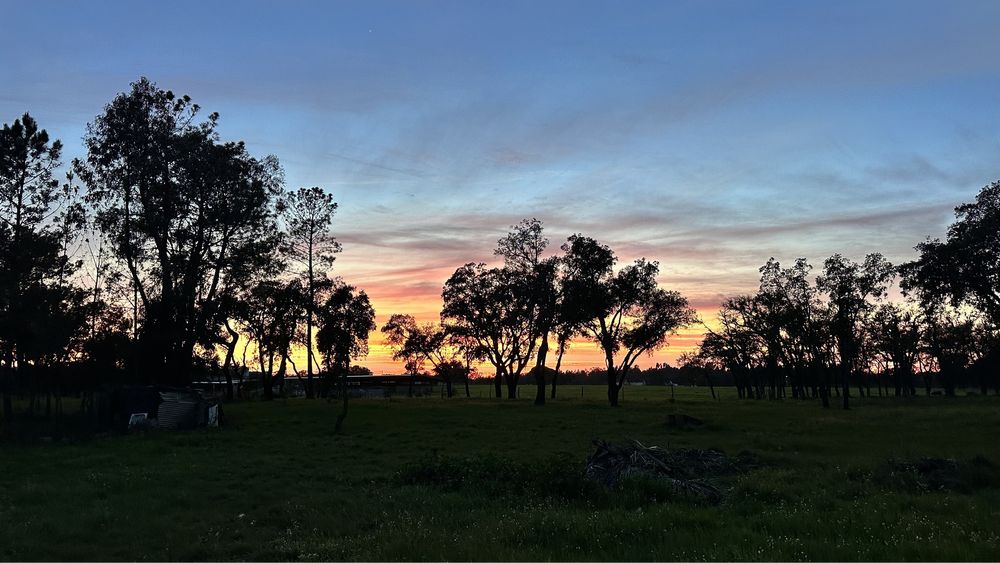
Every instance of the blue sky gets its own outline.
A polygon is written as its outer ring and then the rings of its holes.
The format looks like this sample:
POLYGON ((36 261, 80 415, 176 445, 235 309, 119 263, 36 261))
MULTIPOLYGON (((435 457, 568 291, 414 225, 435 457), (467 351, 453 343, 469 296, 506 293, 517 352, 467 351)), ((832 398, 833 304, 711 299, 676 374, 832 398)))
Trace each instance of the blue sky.
POLYGON ((0 2, 0 121, 8 122, 28 110, 76 156, 85 126, 114 95, 143 75, 221 115, 222 137, 245 140, 252 153, 277 155, 285 167, 288 188, 318 184, 332 191, 342 206, 335 230, 345 244, 336 272, 370 291, 381 317, 395 311, 435 316, 441 284, 455 267, 467 261, 488 260, 497 237, 521 217, 539 217, 556 244, 575 231, 609 242, 627 260, 640 256, 661 260, 664 285, 682 291, 707 312, 724 296, 755 287, 758 267, 772 255, 785 262, 804 255, 817 265, 835 251, 857 258, 876 250, 897 261, 912 257, 912 246, 928 235, 941 235, 955 207, 1000 174, 1000 2, 336 2, 0 2))

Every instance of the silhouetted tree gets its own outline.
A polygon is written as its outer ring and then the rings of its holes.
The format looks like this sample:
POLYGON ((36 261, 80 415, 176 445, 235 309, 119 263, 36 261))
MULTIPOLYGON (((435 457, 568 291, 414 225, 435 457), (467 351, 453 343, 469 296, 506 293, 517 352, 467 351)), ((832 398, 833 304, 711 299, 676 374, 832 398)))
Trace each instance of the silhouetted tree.
POLYGON ((763 364, 765 355, 763 342, 755 325, 754 300, 752 296, 745 295, 726 299, 720 306, 718 317, 721 330, 715 331, 705 325, 707 332, 700 346, 699 355, 707 360, 718 362, 733 375, 739 398, 762 398, 764 394, 763 385, 754 375, 763 364))
POLYGON ((791 268, 782 268, 779 262, 772 257, 760 270, 761 274, 759 290, 752 301, 753 321, 752 326, 762 340, 765 350, 768 397, 784 397, 786 380, 790 383, 793 397, 804 397, 812 387, 805 383, 805 374, 809 372, 810 356, 814 352, 808 344, 808 332, 816 304, 816 292, 807 278, 812 266, 803 258, 799 258, 791 268))
POLYGON ((682 370, 689 371, 696 375, 691 379, 698 380, 702 380, 709 386, 711 395, 714 401, 717 399, 714 383, 712 376, 713 372, 721 371, 720 367, 721 363, 716 359, 709 356, 692 353, 684 353, 679 356, 678 360, 678 364, 682 370))
POLYGON ((367 356, 369 332, 376 330, 375 313, 365 292, 340 282, 333 287, 317 312, 317 346, 325 361, 327 378, 339 374, 342 410, 337 418, 334 431, 339 432, 347 415, 348 403, 347 379, 351 359, 367 356))
POLYGON ((462 374, 466 397, 471 397, 471 392, 469 387, 472 374, 477 370, 474 366, 475 363, 486 361, 486 355, 484 350, 477 340, 452 331, 449 326, 444 326, 446 337, 448 347, 453 351, 455 359, 460 361, 464 368, 462 374))
POLYGON ((977 330, 975 319, 943 303, 929 304, 925 302, 922 318, 922 348, 933 360, 936 365, 940 382, 946 396, 954 396, 959 375, 969 368, 978 355, 976 334, 977 330))
POLYGON ((569 349, 572 338, 577 335, 579 328, 575 323, 577 316, 574 312, 563 310, 568 305, 565 299, 560 298, 557 304, 556 321, 553 331, 556 338, 556 347, 557 359, 553 374, 550 398, 555 400, 562 362, 565 352, 569 349))
POLYGON ((915 247, 919 254, 919 258, 900 267, 903 290, 920 298, 925 310, 942 311, 941 302, 947 300, 953 307, 970 306, 982 313, 986 333, 993 335, 982 341, 989 349, 983 350, 984 358, 978 367, 984 374, 990 371, 1000 387, 1000 349, 994 346, 1000 333, 1000 239, 1000 182, 993 182, 979 191, 974 202, 962 204, 955 209, 956 220, 949 226, 945 240, 929 239, 915 247))
POLYGON ((859 365, 861 348, 862 330, 866 317, 874 308, 873 300, 883 299, 895 272, 894 267, 880 254, 875 253, 867 255, 862 264, 858 264, 838 254, 833 255, 825 261, 823 274, 817 278, 817 288, 826 295, 831 312, 832 333, 837 342, 844 409, 849 409, 850 382, 853 374, 864 367, 859 365))
POLYGON ((991 326, 986 322, 979 322, 976 327, 974 338, 973 349, 978 351, 971 367, 973 373, 978 381, 981 393, 985 396, 989 390, 989 386, 992 384, 995 395, 1000 396, 1000 331, 991 326))
MULTIPOLYGON (((285 257, 275 244, 249 245, 233 253, 227 276, 220 281, 219 295, 214 310, 214 318, 207 321, 206 326, 216 327, 215 333, 206 333, 199 343, 208 350, 222 345, 224 352, 224 360, 220 369, 226 379, 226 395, 229 400, 234 399, 233 374, 243 370, 237 369, 235 354, 241 335, 240 328, 247 329, 246 344, 255 338, 246 321, 255 318, 260 321, 261 311, 253 309, 263 305, 260 292, 269 286, 288 293, 274 304, 286 308, 291 317, 288 324, 278 318, 273 321, 282 324, 283 333, 282 340, 287 336, 293 338, 284 346, 279 369, 279 381, 283 383, 287 363, 291 363, 290 350, 292 343, 298 341, 297 326, 304 317, 308 299, 301 284, 295 284, 291 280, 279 281, 278 277, 286 268, 285 257), (245 256, 246 252, 255 252, 254 256, 245 256)), ((273 237, 272 241, 281 240, 280 234, 273 237)))
POLYGON ((919 319, 910 311, 895 303, 887 303, 879 306, 872 317, 870 325, 870 336, 875 345, 877 354, 881 357, 882 364, 890 375, 895 396, 911 396, 915 394, 913 379, 913 371, 920 349, 921 333, 919 319))
POLYGON ((607 372, 608 399, 611 406, 617 406, 620 391, 626 375, 640 355, 664 346, 668 336, 695 321, 695 313, 679 293, 659 288, 656 278, 659 272, 658 263, 640 259, 614 273, 615 256, 611 250, 590 238, 574 235, 563 246, 566 271, 564 285, 565 299, 578 311, 582 332, 595 341, 604 353, 607 372))
POLYGON ((255 345, 264 399, 270 400, 273 396, 273 386, 276 379, 281 384, 287 369, 287 364, 298 323, 304 318, 307 298, 301 283, 298 279, 285 282, 270 280, 262 281, 248 291, 239 312, 243 315, 242 321, 255 345), (275 360, 279 361, 275 371, 275 360))
POLYGON ((408 387, 408 396, 413 396, 413 389, 415 377, 419 374, 426 359, 426 353, 418 345, 418 341, 413 336, 419 329, 415 320, 411 315, 399 314, 393 314, 381 330, 386 336, 386 341, 393 353, 392 358, 404 362, 404 369, 410 376, 410 383, 408 387))
MULTIPOLYGON (((381 330, 386 334, 386 341, 392 347, 394 359, 404 360, 412 379, 420 370, 425 361, 430 361, 433 370, 445 381, 448 398, 453 397, 453 383, 462 373, 463 362, 459 359, 461 351, 443 326, 432 323, 417 324, 411 315, 394 314, 381 330)), ((412 383, 409 393, 412 397, 412 383)))
POLYGON ((132 341, 130 337, 131 319, 125 307, 114 302, 101 299, 89 302, 86 312, 87 317, 86 335, 81 348, 81 360, 89 365, 91 373, 104 375, 124 371, 132 354, 132 341))
POLYGON ((508 399, 514 399, 520 375, 533 356, 537 340, 536 317, 529 283, 512 268, 488 268, 483 264, 470 263, 457 269, 445 284, 442 295, 444 303, 441 317, 449 332, 474 341, 477 348, 496 369, 495 390, 497 398, 502 396, 502 382, 507 382, 508 399))
MULTIPOLYGON (((84 277, 80 283, 87 289, 90 306, 88 310, 88 331, 93 338, 99 328, 102 311, 112 307, 119 318, 113 324, 119 327, 125 326, 122 323, 128 315, 121 303, 124 294, 122 289, 123 272, 116 267, 105 237, 98 231, 91 229, 84 238, 82 246, 84 256, 81 269, 84 277)), ((128 334, 128 326, 123 331, 128 334)))
POLYGON ((965 304, 974 306, 988 316, 993 326, 1000 327, 1000 259, 1000 182, 994 182, 980 190, 975 202, 960 205, 955 210, 956 220, 948 229, 946 240, 930 239, 914 247, 920 254, 918 260, 901 265, 904 288, 916 292, 926 300, 950 299, 955 306, 965 304))
POLYGON ((341 251, 341 245, 330 233, 330 224, 338 206, 331 195, 318 187, 300 189, 287 195, 284 204, 288 233, 285 244, 287 254, 302 266, 309 300, 307 301, 305 346, 307 351, 307 375, 306 394, 309 399, 314 396, 313 385, 313 319, 316 307, 317 283, 317 268, 322 274, 323 281, 326 281, 326 271, 331 268, 335 259, 335 254, 341 251))
POLYGON ((278 241, 274 207, 281 190, 282 174, 275 157, 251 158, 242 142, 220 142, 216 131, 217 113, 200 123, 194 122, 200 109, 186 96, 178 97, 143 78, 132 84, 130 92, 118 95, 89 126, 84 140, 88 153, 85 161, 75 163, 75 169, 88 188, 87 199, 97 210, 98 225, 113 244, 115 255, 124 262, 143 312, 140 334, 145 357, 161 382, 187 382, 195 346, 219 330, 220 289, 237 264, 242 270, 250 260, 267 260, 278 241))
POLYGON ((60 163, 62 145, 58 140, 50 142, 48 135, 28 113, 0 129, 0 371, 0 392, 3 396, 3 412, 6 419, 12 416, 11 395, 14 391, 16 372, 63 354, 83 323, 80 291, 69 285, 69 276, 77 266, 68 259, 64 242, 72 236, 73 223, 79 221, 69 215, 70 210, 59 208, 68 202, 68 187, 62 187, 53 176, 60 163))
POLYGON ((793 398, 804 398, 823 394, 828 389, 817 381, 817 372, 823 356, 816 333, 821 321, 816 293, 807 278, 811 267, 802 257, 790 268, 782 268, 778 261, 772 258, 760 270, 760 285, 757 293, 728 299, 721 305, 719 316, 721 331, 715 332, 710 329, 700 356, 703 360, 714 360, 732 371, 741 398, 750 396, 776 398, 784 397, 786 384, 790 384, 793 398))
POLYGON ((555 257, 545 259, 541 256, 548 244, 548 239, 544 237, 542 224, 538 219, 524 219, 504 237, 499 239, 495 255, 504 257, 505 267, 514 271, 525 286, 523 291, 532 320, 530 330, 534 331, 534 337, 540 341, 537 348, 536 363, 532 371, 536 381, 536 389, 535 405, 544 405, 546 392, 545 374, 547 357, 549 349, 548 340, 549 335, 557 321, 557 314, 559 299, 559 259, 555 257))

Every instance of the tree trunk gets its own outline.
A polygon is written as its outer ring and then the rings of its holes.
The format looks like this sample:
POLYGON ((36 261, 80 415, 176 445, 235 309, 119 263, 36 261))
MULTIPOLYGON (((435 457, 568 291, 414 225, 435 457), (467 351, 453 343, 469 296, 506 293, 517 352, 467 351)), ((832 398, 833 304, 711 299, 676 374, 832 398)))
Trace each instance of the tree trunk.
POLYGON ((841 368, 842 386, 843 410, 849 410, 850 386, 850 369, 845 365, 841 368))
POLYGON ((989 360, 984 364, 984 368, 990 373, 989 378, 992 379, 994 389, 994 393, 996 396, 1000 396, 1000 349, 995 349, 991 355, 989 360))
POLYGON ((273 397, 273 393, 271 377, 271 369, 273 366, 273 357, 266 368, 265 367, 263 352, 260 356, 261 379, 263 398, 265 400, 271 400, 273 397))
POLYGON ((233 401, 234 397, 233 381, 232 374, 234 359, 234 354, 238 341, 239 333, 232 328, 227 320, 225 323, 225 327, 232 339, 227 345, 227 351, 224 363, 223 369, 226 379, 226 397, 227 401, 233 401))
POLYGON ((564 347, 561 346, 558 353, 557 358, 557 362, 554 373, 553 377, 551 390, 550 399, 556 399, 556 393, 558 378, 559 372, 560 374, 561 363, 564 353, 564 347))
POLYGON ((19 388, 22 398, 26 381, 26 386, 30 397, 29 404, 29 415, 34 416, 35 399, 34 392, 34 378, 28 365, 24 354, 19 351, 16 354, 16 362, 18 367, 14 374, 17 379, 14 380, 15 387, 19 388))
POLYGON ((193 380, 193 362, 195 343, 194 337, 190 341, 185 343, 180 352, 180 355, 177 360, 178 369, 177 370, 177 380, 181 387, 189 386, 193 380))
POLYGON ((503 371, 503 367, 496 367, 496 373, 494 382, 495 392, 495 397, 498 399, 502 398, 502 389, 503 371))
POLYGON ((2 383, 3 391, 2 393, 3 397, 3 416, 5 421, 9 423, 13 417, 13 410, 11 397, 9 387, 6 382, 9 376, 5 375, 3 385, 2 383))
POLYGON ((544 406, 546 398, 546 383, 543 368, 536 368, 535 372, 536 386, 536 396, 534 401, 534 405, 539 406, 544 406))
POLYGON ((305 389, 306 397, 308 399, 312 399, 315 397, 314 390, 312 346, 312 325, 311 312, 309 313, 307 324, 307 377, 305 389))
POLYGON ((314 275, 312 258, 312 239, 310 238, 308 257, 308 293, 309 301, 307 307, 307 333, 306 337, 307 357, 307 369, 306 398, 310 399, 314 398, 313 385, 313 350, 312 329, 313 319, 312 315, 315 302, 314 275))
POLYGON ((33 418, 35 414, 37 399, 36 387, 37 383, 35 375, 28 369, 23 357, 18 362, 19 366, 24 366, 19 368, 23 373, 23 379, 27 381, 29 399, 28 410, 28 416, 33 418))
POLYGON ((767 361, 767 392, 768 398, 772 400, 777 398, 778 366, 776 355, 773 353, 769 353, 767 361))
POLYGON ((5 359, 6 365, 3 366, 3 370, 0 374, 0 393, 3 397, 3 412, 4 420, 9 423, 13 417, 13 409, 11 396, 13 388, 12 379, 13 381, 13 358, 12 353, 8 352, 5 359))
POLYGON ((829 369, 826 365, 822 367, 823 375, 823 382, 820 387, 820 392, 823 408, 830 408, 830 378, 829 369))
POLYGON ((536 388, 536 395, 534 404, 540 406, 544 406, 545 402, 546 388, 545 377, 544 373, 548 350, 547 333, 542 336, 542 341, 538 351, 537 359, 535 368, 536 388))
POLYGON ((951 365, 947 368, 942 367, 939 372, 945 392, 945 395, 951 397, 955 396, 956 387, 955 380, 955 375, 958 369, 953 369, 951 365))
POLYGON ((615 407, 619 406, 619 388, 617 380, 617 371, 613 368, 608 369, 607 379, 607 394, 610 406, 615 407))
POLYGON ((284 390, 285 378, 287 366, 287 356, 283 353, 282 353, 279 365, 277 376, 279 387, 279 394, 281 397, 285 397, 284 390))
POLYGON ((344 421, 347 415, 348 409, 348 397, 347 380, 349 369, 349 365, 342 365, 342 374, 340 378, 340 387, 342 398, 342 408, 336 420, 334 433, 340 433, 344 421))

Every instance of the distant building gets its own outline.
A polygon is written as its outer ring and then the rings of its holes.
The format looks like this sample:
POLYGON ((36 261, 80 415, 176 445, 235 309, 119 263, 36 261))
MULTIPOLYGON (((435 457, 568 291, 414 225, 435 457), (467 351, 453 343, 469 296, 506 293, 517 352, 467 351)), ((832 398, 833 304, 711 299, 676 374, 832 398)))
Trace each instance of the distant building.
POLYGON ((435 376, 423 375, 348 375, 347 380, 348 389, 351 396, 376 396, 409 395, 411 386, 415 396, 424 396, 436 393, 441 379, 435 376))

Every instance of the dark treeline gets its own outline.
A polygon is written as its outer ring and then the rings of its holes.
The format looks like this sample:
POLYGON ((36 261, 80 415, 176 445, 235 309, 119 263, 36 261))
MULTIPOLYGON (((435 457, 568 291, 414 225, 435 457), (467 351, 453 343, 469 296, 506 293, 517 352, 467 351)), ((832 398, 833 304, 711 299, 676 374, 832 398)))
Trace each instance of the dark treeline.
MULTIPOLYGON (((706 364, 689 355, 682 355, 678 368, 665 363, 657 363, 645 369, 637 366, 630 369, 625 378, 625 385, 669 386, 673 385, 680 386, 731 387, 735 384, 732 375, 727 372, 706 364)), ((586 369, 561 370, 558 375, 559 385, 605 385, 607 380, 607 369, 595 367, 586 369)), ((550 368, 545 372, 550 381, 555 375, 555 370, 550 368)))
POLYGON ((826 260, 817 276, 805 258, 786 268, 772 258, 762 268, 758 292, 725 299, 720 308, 717 325, 708 326, 699 353, 682 355, 679 370, 662 364, 643 372, 634 365, 639 356, 664 346, 667 337, 696 319, 682 296, 657 286, 658 264, 641 259, 615 272, 615 254, 607 247, 583 235, 573 235, 560 247, 563 254, 542 258, 548 243, 539 220, 524 220, 498 242, 495 253, 505 261, 499 268, 473 262, 458 269, 446 283, 441 323, 417 326, 411 317, 396 314, 386 328, 397 357, 415 375, 428 360, 447 383, 450 397, 454 378, 463 377, 468 391, 469 368, 475 360, 486 360, 494 369, 495 396, 515 398, 521 375, 532 375, 536 386, 535 404, 545 404, 547 383, 555 399, 558 383, 607 384, 609 402, 616 406, 623 383, 703 385, 735 386, 739 398, 788 398, 816 400, 829 407, 833 398, 849 409, 852 387, 859 396, 913 396, 921 387, 926 394, 939 393, 952 396, 959 385, 976 385, 982 394, 1000 393, 1000 292, 1000 183, 993 183, 979 192, 976 201, 956 208, 957 218, 944 241, 930 239, 918 245, 919 259, 896 267, 876 252, 857 263, 837 253, 826 260), (574 338, 594 341, 605 354, 604 367, 568 373, 561 369, 562 358, 574 338), (898 281, 905 299, 889 300, 889 291, 898 281), (550 339, 554 345, 555 367, 549 367, 550 339))
POLYGON ((87 155, 68 164, 65 180, 59 179, 62 147, 27 113, 0 130, 0 391, 5 419, 11 418, 13 396, 29 397, 29 413, 58 411, 61 395, 87 393, 101 384, 131 383, 181 386, 208 375, 226 377, 229 398, 236 368, 256 367, 265 399, 292 368, 291 347, 307 345, 307 395, 328 394, 335 376, 348 373, 351 360, 365 354, 369 332, 374 328, 374 313, 364 292, 326 275, 340 246, 330 234, 330 223, 338 205, 320 187, 284 191, 282 171, 275 156, 254 157, 242 142, 221 141, 216 113, 203 118, 199 106, 142 78, 108 104, 88 126, 83 140, 87 155))
POLYGON ((786 269, 773 258, 760 268, 760 287, 756 293, 725 299, 718 316, 719 329, 709 329, 695 361, 732 374, 740 398, 779 398, 818 399, 827 407, 834 396, 848 409, 853 387, 859 396, 911 397, 921 389, 929 396, 938 385, 945 395, 953 396, 958 385, 975 385, 984 396, 991 390, 1000 395, 1000 228, 1000 181, 984 187, 973 202, 956 207, 956 218, 944 240, 929 239, 916 247, 920 257, 895 268, 876 252, 857 263, 837 254, 824 261, 821 272, 810 280, 812 266, 802 257, 786 269), (888 289, 897 280, 906 299, 901 302, 887 299, 888 289))
MULTIPOLYGON (((5 126, 0 134, 0 384, 5 420, 12 418, 14 397, 28 398, 28 414, 59 412, 65 395, 87 397, 100 386, 127 384, 186 386, 197 380, 225 381, 225 396, 236 398, 235 386, 250 369, 258 375, 253 385, 265 400, 284 393, 287 376, 303 373, 306 397, 342 395, 346 401, 347 375, 365 372, 351 361, 366 355, 369 333, 375 329, 374 312, 366 293, 328 275, 341 248, 330 230, 337 203, 319 186, 288 191, 276 156, 255 157, 243 143, 221 140, 218 114, 205 115, 193 101, 141 79, 111 101, 87 127, 83 142, 87 155, 62 166, 62 148, 28 113, 5 126), (294 365, 292 350, 305 348, 305 366, 294 365)), ((614 251, 590 238, 576 234, 564 242, 560 256, 542 257, 548 244, 538 220, 525 220, 497 243, 501 266, 466 263, 444 284, 441 322, 419 325, 409 315, 393 315, 382 331, 409 373, 418 375, 428 364, 453 395, 455 383, 467 384, 475 364, 488 363, 495 368, 496 395, 514 398, 522 375, 533 375, 538 405, 555 396, 562 358, 573 338, 589 337, 604 350, 608 401, 615 406, 622 385, 639 356, 663 346, 668 336, 695 319, 683 296, 658 287, 658 263, 641 259, 616 271, 614 251), (555 369, 549 383, 546 369, 554 356, 555 369)))
MULTIPOLYGON (((366 293, 328 274, 341 247, 330 231, 338 204, 319 186, 287 191, 277 158, 253 156, 242 142, 222 141, 216 113, 204 117, 198 105, 142 78, 108 104, 88 126, 83 140, 87 155, 63 168, 62 149, 27 113, 0 130, 0 391, 5 419, 12 417, 14 396, 27 398, 29 414, 58 412, 60 396, 86 396, 100 385, 128 383, 184 386, 204 377, 225 381, 226 397, 234 399, 236 374, 255 370, 263 399, 285 393, 286 378, 303 372, 306 397, 343 396, 346 414, 347 374, 365 372, 351 362, 365 355, 375 315, 366 293), (292 349, 306 349, 305 366, 294 365, 292 349)), ((431 371, 445 384, 449 398, 463 385, 466 394, 475 365, 490 366, 495 396, 514 399, 523 376, 535 384, 535 405, 556 398, 559 384, 602 382, 610 405, 617 405, 624 383, 706 385, 735 385, 740 398, 840 399, 846 409, 851 393, 907 396, 939 384, 951 396, 957 386, 974 380, 983 393, 1000 391, 998 368, 1000 313, 1000 182, 984 188, 973 203, 960 206, 945 239, 921 242, 918 260, 895 267, 875 253, 859 264, 837 254, 826 260, 817 276, 804 258, 786 268, 773 259, 762 267, 758 292, 726 299, 698 354, 684 356, 679 370, 662 364, 644 371, 636 367, 637 359, 666 345, 667 338, 698 320, 684 297, 659 285, 659 263, 642 258, 620 268, 612 248, 576 233, 551 254, 541 221, 526 218, 496 243, 497 266, 474 261, 459 267, 443 286, 440 322, 419 324, 411 315, 394 314, 380 330, 410 375, 431 371), (594 341, 605 359, 600 369, 585 373, 563 371, 562 360, 573 341, 594 341), (898 279, 907 299, 890 302, 887 291, 898 279)))
POLYGON ((573 234, 562 246, 560 255, 542 257, 549 243, 538 219, 525 219, 498 241, 494 254, 504 260, 501 266, 489 267, 484 263, 469 263, 457 269, 444 285, 441 323, 419 326, 408 315, 394 315, 384 329, 397 359, 402 360, 410 373, 417 374, 427 361, 444 380, 450 397, 454 379, 463 379, 466 395, 472 362, 486 362, 494 368, 493 380, 496 398, 516 399, 521 376, 529 375, 536 385, 535 404, 544 405, 547 398, 556 398, 563 357, 573 339, 583 337, 597 343, 606 359, 602 378, 610 405, 617 406, 621 389, 638 358, 665 345, 668 336, 694 321, 694 313, 680 294, 658 287, 658 264, 641 258, 615 272, 616 256, 610 248, 588 237, 573 234))

